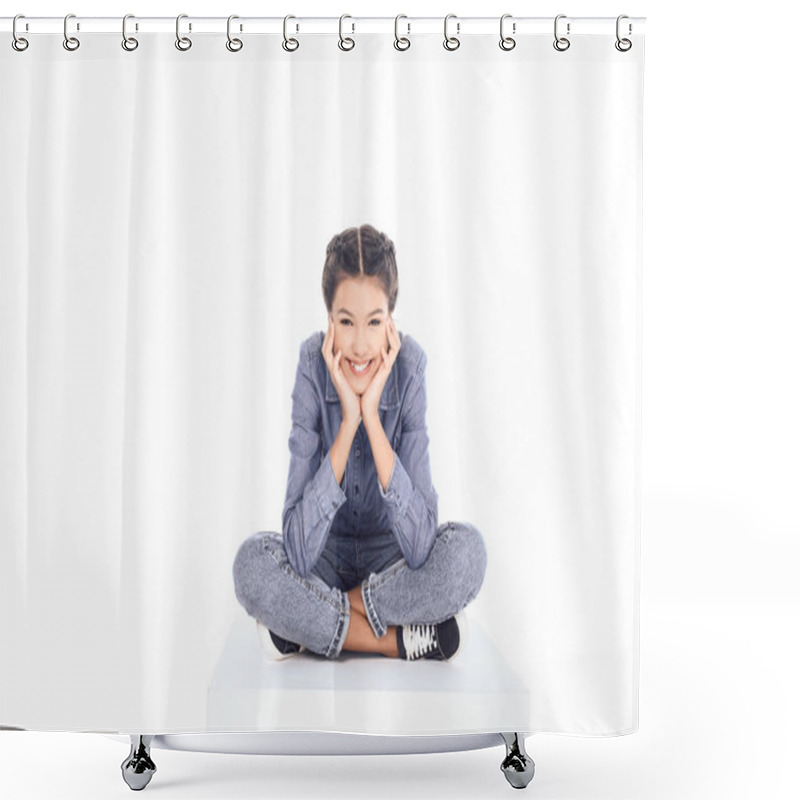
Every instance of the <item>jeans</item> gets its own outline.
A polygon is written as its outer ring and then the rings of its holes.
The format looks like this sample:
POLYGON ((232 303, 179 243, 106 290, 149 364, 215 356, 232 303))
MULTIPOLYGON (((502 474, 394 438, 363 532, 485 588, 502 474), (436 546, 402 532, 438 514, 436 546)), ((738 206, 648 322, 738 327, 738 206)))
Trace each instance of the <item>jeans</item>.
POLYGON ((347 591, 360 584, 362 597, 370 626, 377 637, 383 637, 391 625, 438 623, 454 615, 475 598, 483 582, 487 560, 486 548, 480 532, 469 523, 445 522, 439 526, 433 546, 425 563, 415 571, 409 568, 391 531, 370 537, 330 536, 318 563, 307 577, 300 576, 289 564, 281 534, 263 531, 250 535, 238 549, 233 566, 233 579, 237 599, 247 612, 279 636, 305 646, 308 650, 332 659, 340 656, 349 626, 350 604, 347 591))

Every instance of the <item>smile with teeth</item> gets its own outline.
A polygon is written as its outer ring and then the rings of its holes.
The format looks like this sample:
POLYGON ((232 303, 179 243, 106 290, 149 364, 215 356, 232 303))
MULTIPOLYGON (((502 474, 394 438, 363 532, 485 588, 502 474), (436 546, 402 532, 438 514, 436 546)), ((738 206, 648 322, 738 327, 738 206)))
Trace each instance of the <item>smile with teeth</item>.
POLYGON ((372 360, 358 364, 358 365, 349 359, 347 359, 350 366, 354 374, 359 375, 364 374, 368 369, 372 362, 372 360))

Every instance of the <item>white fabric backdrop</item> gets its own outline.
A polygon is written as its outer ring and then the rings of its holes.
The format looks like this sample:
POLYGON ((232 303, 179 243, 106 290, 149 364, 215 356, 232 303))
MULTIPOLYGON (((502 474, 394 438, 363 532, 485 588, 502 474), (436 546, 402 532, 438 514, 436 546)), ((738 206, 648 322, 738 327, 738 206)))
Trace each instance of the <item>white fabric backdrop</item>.
MULTIPOLYGON (((520 36, 513 52, 500 51, 496 34, 464 36, 459 51, 445 52, 439 36, 419 37, 401 54, 386 34, 361 34, 352 53, 338 50, 335 35, 304 38, 297 53, 284 53, 277 37, 255 37, 236 55, 224 49, 225 34, 196 37, 190 51, 177 52, 172 34, 147 34, 134 54, 122 51, 119 35, 91 34, 70 54, 59 35, 37 35, 26 53, 0 47, 2 75, 2 243, 1 532, 0 723, 33 729, 160 733, 205 732, 208 683, 234 620, 245 614, 232 593, 231 563, 241 540, 256 530, 279 530, 288 464, 290 396, 299 342, 326 324, 320 282, 326 242, 339 230, 369 221, 396 243, 400 284, 396 321, 428 352, 428 428, 440 520, 469 520, 485 535, 489 559, 484 586, 468 612, 526 688, 529 700, 503 728, 606 736, 636 730, 638 686, 642 36, 628 54, 615 51, 613 35, 573 36, 570 51, 557 53, 549 36, 520 36)), ((458 733, 483 729, 476 697, 455 694, 412 727, 388 691, 380 719, 348 720, 322 708, 316 728, 384 733, 458 733)), ((292 728, 289 716, 263 729, 292 728)))

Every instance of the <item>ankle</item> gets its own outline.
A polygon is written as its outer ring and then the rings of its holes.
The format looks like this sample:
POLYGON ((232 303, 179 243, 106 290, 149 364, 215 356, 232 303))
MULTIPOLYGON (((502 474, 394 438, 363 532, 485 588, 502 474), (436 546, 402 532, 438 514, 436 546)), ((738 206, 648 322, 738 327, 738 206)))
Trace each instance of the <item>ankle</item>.
POLYGON ((383 653, 388 657, 398 658, 400 657, 400 653, 398 645, 397 635, 398 626, 389 626, 385 635, 385 639, 387 640, 387 645, 383 653))
POLYGON ((356 612, 365 618, 368 618, 363 603, 360 587, 355 587, 347 592, 349 598, 350 608, 351 612, 356 612))

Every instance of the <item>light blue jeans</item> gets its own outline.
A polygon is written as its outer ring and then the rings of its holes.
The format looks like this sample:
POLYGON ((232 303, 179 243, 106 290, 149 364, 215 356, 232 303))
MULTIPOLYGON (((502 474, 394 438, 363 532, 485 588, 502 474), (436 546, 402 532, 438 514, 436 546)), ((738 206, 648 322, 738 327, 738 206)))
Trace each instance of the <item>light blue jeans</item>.
POLYGON ((238 549, 233 566, 233 579, 237 599, 247 612, 279 636, 304 646, 311 651, 333 659, 340 655, 349 627, 350 605, 347 591, 360 584, 362 598, 371 628, 377 637, 385 636, 388 626, 415 623, 439 623, 454 615, 475 598, 483 582, 487 561, 486 547, 481 533, 469 523, 445 522, 439 526, 433 546, 426 562, 417 570, 409 569, 392 532, 360 539, 344 536, 330 536, 318 563, 307 577, 300 576, 290 565, 280 533, 258 532, 248 537, 238 549))

